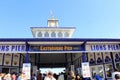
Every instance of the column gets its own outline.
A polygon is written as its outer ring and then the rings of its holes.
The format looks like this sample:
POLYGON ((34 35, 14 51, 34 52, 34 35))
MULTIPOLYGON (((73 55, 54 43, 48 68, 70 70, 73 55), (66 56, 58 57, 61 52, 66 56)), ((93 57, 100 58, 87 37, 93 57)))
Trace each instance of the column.
POLYGON ((29 53, 28 55, 29 46, 27 42, 26 43, 26 53, 25 62, 28 63, 29 63, 29 53))
MULTIPOLYGON (((87 57, 85 52, 83 52, 82 55, 82 62, 87 62, 87 57)), ((83 51, 86 51, 85 45, 86 47, 86 42, 84 42, 81 46, 83 49, 83 51)))

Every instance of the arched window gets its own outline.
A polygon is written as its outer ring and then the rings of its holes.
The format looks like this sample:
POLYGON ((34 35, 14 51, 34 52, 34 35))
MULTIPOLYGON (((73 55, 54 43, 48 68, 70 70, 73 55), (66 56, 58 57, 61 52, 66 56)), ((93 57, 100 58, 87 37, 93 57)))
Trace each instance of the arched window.
POLYGON ((51 35, 51 37, 56 37, 56 33, 54 32, 52 32, 51 35))
POLYGON ((44 37, 49 37, 49 33, 47 32, 46 31, 44 37))
POLYGON ((62 32, 59 32, 58 35, 59 38, 63 37, 63 36, 62 32))
POLYGON ((42 33, 40 31, 37 35, 38 37, 42 37, 42 33))
POLYGON ((69 37, 69 33, 67 32, 65 32, 64 36, 67 37, 69 37))

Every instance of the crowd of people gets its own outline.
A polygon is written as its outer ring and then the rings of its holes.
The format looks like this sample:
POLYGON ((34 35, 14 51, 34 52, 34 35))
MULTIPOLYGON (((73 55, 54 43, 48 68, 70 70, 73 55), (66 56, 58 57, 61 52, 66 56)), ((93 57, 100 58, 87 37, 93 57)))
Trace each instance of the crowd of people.
MULTIPOLYGON (((85 79, 83 77, 78 74, 74 74, 76 73, 73 71, 67 72, 69 73, 63 72, 62 72, 59 74, 58 75, 52 72, 53 71, 49 71, 45 73, 43 73, 43 74, 39 72, 36 74, 32 74, 31 79, 29 80, 83 80, 85 79)), ((27 80, 29 79, 26 79, 25 73, 22 73, 18 74, 14 73, 10 74, 11 73, 6 74, 4 73, 0 73, 0 80, 27 80)), ((119 69, 115 69, 115 70, 112 74, 112 80, 120 80, 120 71, 117 70, 119 69)), ((84 80, 104 80, 103 79, 103 78, 97 74, 95 73, 93 77, 93 79, 89 78, 84 80)))
POLYGON ((82 80, 80 76, 79 75, 75 75, 75 74, 72 70, 71 72, 67 74, 63 72, 62 72, 59 74, 58 75, 52 72, 53 71, 48 71, 48 72, 44 74, 38 73, 38 75, 33 74, 32 79, 33 80, 82 80))
POLYGON ((27 80, 25 76, 25 73, 18 74, 14 73, 10 74, 10 73, 5 74, 7 73, 0 73, 0 80, 27 80))
POLYGON ((120 71, 116 68, 112 74, 112 80, 120 80, 120 71))

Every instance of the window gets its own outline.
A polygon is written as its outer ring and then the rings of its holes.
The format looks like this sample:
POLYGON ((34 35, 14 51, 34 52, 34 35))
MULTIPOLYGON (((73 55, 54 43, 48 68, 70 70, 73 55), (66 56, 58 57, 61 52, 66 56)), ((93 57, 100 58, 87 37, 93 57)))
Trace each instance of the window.
POLYGON ((45 37, 49 37, 49 33, 47 32, 45 32, 45 37))
POLYGON ((64 37, 69 37, 69 33, 67 32, 66 31, 64 35, 66 36, 64 37))
POLYGON ((40 31, 38 34, 38 37, 42 37, 42 33, 40 31))
POLYGON ((59 32, 58 35, 59 38, 63 37, 63 36, 62 32, 59 32))
POLYGON ((106 77, 112 77, 113 68, 112 64, 107 64, 106 63, 105 68, 106 77))
POLYGON ((52 32, 51 35, 51 37, 56 37, 56 33, 54 32, 52 32))

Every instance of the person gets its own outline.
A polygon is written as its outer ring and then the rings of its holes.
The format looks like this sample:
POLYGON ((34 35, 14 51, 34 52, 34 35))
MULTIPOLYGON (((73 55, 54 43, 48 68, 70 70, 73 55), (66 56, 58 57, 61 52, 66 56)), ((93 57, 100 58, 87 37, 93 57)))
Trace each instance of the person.
POLYGON ((33 74, 32 79, 33 80, 37 80, 37 78, 36 74, 33 74))
POLYGON ((75 80, 76 79, 76 75, 75 75, 74 71, 71 71, 71 75, 70 73, 71 77, 71 80, 75 80))
POLYGON ((76 75, 76 80, 81 80, 81 79, 79 75, 76 75))
POLYGON ((16 80, 16 76, 14 72, 11 76, 12 80, 16 80))
POLYGON ((58 80, 64 80, 64 75, 62 71, 58 78, 58 80))
POLYGON ((0 72, 0 80, 2 80, 2 74, 0 72))
POLYGON ((44 80, 56 80, 53 75, 53 72, 51 71, 50 70, 44 80))
POLYGON ((23 72, 20 74, 19 75, 17 79, 18 80, 27 80, 27 78, 24 72, 23 72))
POLYGON ((13 80, 11 78, 11 74, 9 73, 7 74, 6 75, 5 79, 8 80, 13 80))
POLYGON ((70 80, 71 78, 69 71, 67 75, 67 80, 70 80))
POLYGON ((37 80, 42 80, 42 73, 38 73, 37 78, 37 80))
POLYGON ((98 74, 94 73, 93 79, 94 78, 96 80, 102 80, 102 77, 98 74))
POLYGON ((118 69, 116 67, 114 71, 112 74, 112 80, 116 80, 115 77, 116 74, 120 75, 120 73, 118 69))
POLYGON ((119 74, 115 74, 115 78, 116 80, 120 80, 120 75, 119 74))

